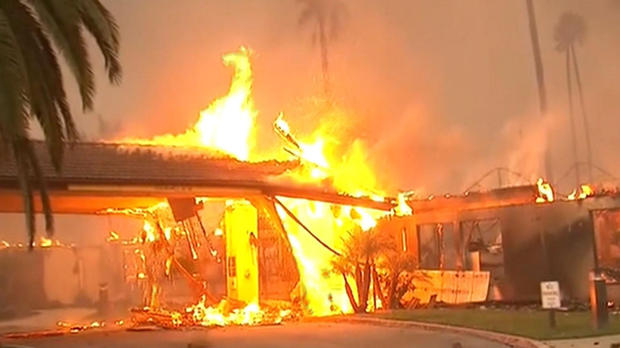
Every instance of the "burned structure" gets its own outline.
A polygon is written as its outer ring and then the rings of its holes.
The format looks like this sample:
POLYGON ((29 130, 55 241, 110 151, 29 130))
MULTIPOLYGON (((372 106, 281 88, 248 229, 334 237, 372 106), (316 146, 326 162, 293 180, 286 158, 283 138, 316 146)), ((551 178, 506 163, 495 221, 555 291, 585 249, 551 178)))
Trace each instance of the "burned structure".
POLYGON ((547 280, 559 280, 563 299, 587 302, 589 295, 589 272, 599 268, 608 275, 608 291, 611 299, 620 299, 620 295, 615 286, 619 263, 618 244, 620 240, 620 197, 615 191, 601 192, 581 198, 572 197, 558 200, 541 200, 537 185, 497 189, 486 192, 473 192, 458 196, 433 197, 426 199, 414 199, 407 201, 414 213, 410 216, 388 217, 379 225, 391 229, 397 236, 403 251, 413 253, 419 261, 419 268, 425 270, 438 270, 463 272, 470 271, 488 271, 490 276, 487 300, 513 302, 532 302, 540 300, 539 282, 547 280))
MULTIPOLYGON (((134 238, 124 238, 111 230, 107 242, 95 248, 63 244, 59 242, 39 243, 31 254, 25 246, 4 245, 0 247, 0 263, 16 265, 3 268, 0 284, 0 303, 7 307, 94 304, 101 302, 101 287, 105 286, 107 299, 156 308, 165 304, 192 303, 199 299, 205 308, 225 297, 230 303, 262 304, 280 300, 289 301, 302 298, 311 290, 304 287, 304 272, 323 272, 318 266, 313 270, 312 260, 305 260, 307 270, 301 269, 289 239, 303 240, 305 234, 293 212, 303 210, 311 202, 313 213, 321 206, 341 205, 360 213, 336 217, 351 221, 362 219, 366 209, 384 213, 394 206, 389 200, 380 201, 338 193, 328 185, 305 184, 291 178, 289 173, 300 166, 299 162, 245 162, 224 156, 215 157, 198 154, 181 154, 156 147, 124 144, 78 143, 67 149, 64 170, 59 174, 53 169, 43 143, 36 143, 36 152, 41 162, 55 214, 125 215, 145 221, 134 238), (68 280, 62 283, 47 280, 64 276, 68 280), (16 295, 22 287, 30 290, 16 295)), ((21 212, 23 208, 14 163, 8 160, 0 166, 0 212, 21 212)), ((314 310, 318 312, 333 305, 335 293, 320 294, 314 310)), ((319 232, 335 240, 337 235, 330 227, 319 232)), ((302 246, 312 253, 313 245, 302 246)), ((334 220, 333 214, 323 218, 334 220)))

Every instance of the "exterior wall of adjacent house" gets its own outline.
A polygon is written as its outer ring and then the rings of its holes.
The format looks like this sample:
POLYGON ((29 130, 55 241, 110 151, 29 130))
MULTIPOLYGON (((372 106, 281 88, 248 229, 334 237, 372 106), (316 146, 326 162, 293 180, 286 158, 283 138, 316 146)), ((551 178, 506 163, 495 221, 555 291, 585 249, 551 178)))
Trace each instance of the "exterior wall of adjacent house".
MULTIPOLYGON (((391 230, 397 237, 404 252, 412 253, 418 260, 420 268, 426 270, 451 270, 490 271, 488 300, 519 302, 540 301, 539 282, 546 280, 559 280, 563 298, 567 300, 587 301, 589 296, 589 273, 598 265, 620 271, 620 200, 614 196, 602 196, 573 201, 560 201, 542 204, 530 203, 492 206, 486 203, 484 208, 476 208, 466 204, 451 205, 449 209, 431 209, 405 217, 394 217, 380 222, 382 226, 391 230)), ((620 300, 620 288, 610 283, 609 292, 611 299, 620 300)))

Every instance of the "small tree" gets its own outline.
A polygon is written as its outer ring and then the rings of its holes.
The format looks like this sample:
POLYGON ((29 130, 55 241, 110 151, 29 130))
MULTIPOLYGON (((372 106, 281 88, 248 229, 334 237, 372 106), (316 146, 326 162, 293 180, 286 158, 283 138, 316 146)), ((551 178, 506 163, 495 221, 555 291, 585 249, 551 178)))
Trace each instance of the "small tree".
POLYGON ((414 270, 417 266, 417 261, 415 257, 402 251, 391 232, 379 227, 364 231, 358 227, 351 231, 344 240, 344 246, 342 254, 334 259, 332 263, 334 271, 342 275, 347 294, 353 309, 357 313, 363 313, 367 310, 370 290, 372 284, 374 293, 379 296, 384 308, 397 308, 399 296, 396 290, 404 272, 414 270), (350 276, 355 280, 355 292, 349 282, 350 276), (382 275, 381 280, 377 268, 382 275))
MULTIPOLYGON (((390 242, 384 252, 377 265, 381 269, 385 271, 384 283, 387 288, 387 292, 385 296, 382 300, 385 308, 395 309, 398 308, 399 301, 401 294, 397 293, 397 289, 402 276, 405 272, 410 272, 416 269, 418 265, 416 257, 414 255, 406 253, 400 249, 394 239, 395 238, 390 238, 390 242)), ((377 275, 375 281, 379 285, 380 283, 377 275)))
POLYGON ((355 227, 344 240, 344 248, 342 254, 334 259, 332 263, 334 270, 342 275, 345 284, 345 288, 351 304, 356 313, 365 313, 368 305, 371 281, 375 272, 375 263, 377 259, 388 246, 386 237, 377 229, 372 229, 365 231, 358 227, 355 227), (352 275, 355 281, 357 296, 355 296, 348 279, 352 275))

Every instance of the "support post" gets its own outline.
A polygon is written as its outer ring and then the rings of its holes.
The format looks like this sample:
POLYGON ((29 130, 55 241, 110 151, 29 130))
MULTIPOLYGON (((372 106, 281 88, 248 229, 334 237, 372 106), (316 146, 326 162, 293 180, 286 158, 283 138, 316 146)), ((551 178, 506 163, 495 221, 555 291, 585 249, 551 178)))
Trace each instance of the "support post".
POLYGON ((549 313, 549 322, 550 328, 555 329, 557 325, 556 322, 556 312, 553 308, 548 311, 549 313))
POLYGON ((601 329, 607 326, 608 322, 607 297, 606 286, 606 280, 602 277, 598 262, 598 257, 595 220, 595 211, 590 211, 589 216, 591 224, 593 259, 594 269, 589 273, 590 293, 590 300, 593 326, 597 329, 601 329))

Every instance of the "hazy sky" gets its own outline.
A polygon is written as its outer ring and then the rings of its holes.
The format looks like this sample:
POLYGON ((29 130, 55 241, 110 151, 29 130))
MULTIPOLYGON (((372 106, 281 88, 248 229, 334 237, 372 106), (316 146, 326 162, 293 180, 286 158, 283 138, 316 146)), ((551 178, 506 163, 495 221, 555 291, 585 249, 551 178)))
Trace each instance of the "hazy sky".
MULTIPOLYGON (((348 110, 346 137, 357 137, 368 143, 370 160, 383 186, 391 188, 418 189, 436 193, 459 192, 492 167, 503 166, 533 177, 543 174, 542 157, 546 145, 551 146, 556 176, 562 176, 572 161, 566 98, 564 55, 554 50, 553 29, 562 13, 569 10, 583 15, 589 27, 585 43, 577 48, 597 165, 618 173, 617 149, 620 144, 617 119, 620 108, 620 68, 620 8, 611 0, 535 0, 551 115, 547 123, 540 121, 530 38, 524 0, 344 0, 348 10, 340 37, 330 45, 331 73, 337 102, 348 110), (552 128, 551 144, 545 143, 544 127, 552 128)), ((244 45, 254 50, 254 96, 259 115, 259 147, 279 144, 269 125, 281 110, 300 131, 309 131, 320 124, 303 105, 321 91, 319 48, 312 45, 310 31, 298 26, 299 3, 294 0, 148 0, 104 0, 119 22, 122 38, 123 83, 113 87, 105 81, 97 51, 92 51, 99 70, 95 113, 77 116, 82 131, 91 139, 150 135, 183 131, 212 100, 226 93, 231 71, 221 64, 221 55, 244 45), (97 114, 106 122, 102 128, 97 114)), ((580 160, 585 160, 583 136, 580 136, 580 160)))
MULTIPOLYGON (((490 169, 502 165, 532 178, 543 174, 542 158, 546 146, 551 146, 556 176, 561 176, 571 163, 564 55, 554 50, 553 29, 560 15, 568 10, 583 15, 589 28, 585 42, 577 50, 591 123, 595 163, 617 174, 620 170, 617 151, 620 146, 619 126, 620 102, 620 7, 611 0, 535 0, 549 100, 550 117, 545 123, 540 121, 530 38, 524 0, 345 0, 348 14, 340 37, 329 46, 333 88, 337 103, 348 111, 342 136, 344 146, 354 137, 366 142, 370 161, 384 189, 415 189, 431 193, 460 192, 490 169), (552 130, 551 144, 545 141, 545 129, 552 130)), ((148 136, 185 130, 212 100, 227 93, 231 71, 222 65, 221 56, 244 45, 253 49, 254 95, 259 115, 259 147, 274 147, 280 144, 270 125, 280 111, 284 111, 297 132, 310 132, 321 124, 307 102, 321 92, 319 50, 311 44, 311 33, 298 27, 299 3, 294 0, 102 0, 118 20, 122 36, 121 59, 125 73, 121 86, 112 86, 105 81, 102 59, 96 50, 90 50, 97 70, 98 89, 94 113, 81 115, 75 84, 67 78, 77 123, 87 139, 148 136)), ((57 216, 58 239, 86 244, 102 242, 110 228, 131 234, 140 226, 117 219, 57 216)), ((16 242, 25 240, 22 215, 2 215, 3 237, 16 242)), ((580 160, 585 160, 583 136, 580 132, 580 160)), ((572 182, 571 177, 562 183, 565 191, 572 182)))

